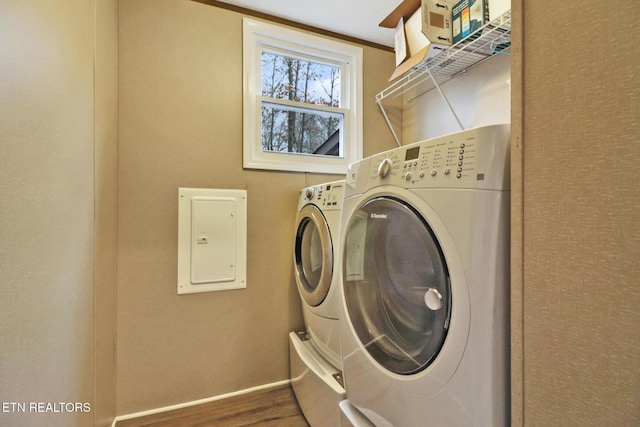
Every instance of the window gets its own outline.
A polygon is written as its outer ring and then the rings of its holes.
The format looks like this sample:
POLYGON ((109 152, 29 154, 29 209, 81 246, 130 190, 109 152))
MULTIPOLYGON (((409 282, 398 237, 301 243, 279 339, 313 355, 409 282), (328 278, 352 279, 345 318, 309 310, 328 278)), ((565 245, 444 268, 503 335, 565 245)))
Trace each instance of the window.
POLYGON ((243 110, 244 168, 250 168, 344 174, 348 164, 362 158, 362 48, 270 24, 244 18, 244 56, 243 71, 244 75, 243 110))

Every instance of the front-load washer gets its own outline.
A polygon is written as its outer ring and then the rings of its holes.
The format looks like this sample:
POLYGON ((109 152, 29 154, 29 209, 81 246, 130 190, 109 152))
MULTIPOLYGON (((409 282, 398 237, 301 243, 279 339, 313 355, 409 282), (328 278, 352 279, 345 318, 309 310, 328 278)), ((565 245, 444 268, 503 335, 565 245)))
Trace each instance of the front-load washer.
POLYGON ((334 265, 338 257, 342 207, 344 195, 345 183, 343 180, 313 186, 302 189, 300 194, 295 225, 294 258, 295 279, 302 302, 302 309, 306 331, 309 339, 319 353, 336 368, 341 369, 341 359, 338 323, 340 306, 339 291, 340 273, 335 271, 334 265))
POLYGON ((345 184, 343 180, 303 188, 300 194, 295 225, 294 254, 295 281, 301 297, 305 331, 289 334, 291 379, 294 392, 305 417, 312 426, 339 426, 340 418, 339 402, 345 399, 345 392, 342 383, 340 342, 338 325, 340 308, 339 284, 341 277, 334 264, 338 259, 338 242, 340 237, 341 215, 345 184))
POLYGON ((509 183, 509 125, 494 125, 469 130, 408 145, 372 156, 350 165, 347 175, 342 228, 342 346, 344 378, 348 401, 377 426, 411 427, 508 426, 509 408, 509 183))

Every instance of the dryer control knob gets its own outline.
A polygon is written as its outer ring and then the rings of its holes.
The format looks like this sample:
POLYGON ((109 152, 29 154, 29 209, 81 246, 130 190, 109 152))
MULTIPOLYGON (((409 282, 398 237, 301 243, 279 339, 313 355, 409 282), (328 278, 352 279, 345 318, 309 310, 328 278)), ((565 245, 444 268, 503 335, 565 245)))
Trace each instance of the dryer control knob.
POLYGON ((314 194, 315 193, 314 188, 310 187, 305 190, 305 197, 310 200, 313 198, 314 194))
POLYGON ((430 310, 436 311, 442 308, 443 303, 442 302, 442 296, 439 291, 431 287, 425 294, 424 299, 427 306, 430 310))
POLYGON ((377 171, 378 176, 382 178, 384 178, 389 172, 391 168, 392 164, 391 160, 389 158, 385 158, 379 165, 377 171))

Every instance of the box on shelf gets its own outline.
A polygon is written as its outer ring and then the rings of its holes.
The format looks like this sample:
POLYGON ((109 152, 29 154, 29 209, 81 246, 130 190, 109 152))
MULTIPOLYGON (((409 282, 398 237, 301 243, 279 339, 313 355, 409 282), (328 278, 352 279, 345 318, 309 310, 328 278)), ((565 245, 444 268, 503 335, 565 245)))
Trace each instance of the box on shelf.
POLYGON ((456 43, 464 39, 489 21, 489 7, 488 0, 459 0, 453 7, 452 11, 453 43, 456 43))
POLYGON ((397 78, 429 58, 445 50, 452 43, 451 24, 451 4, 441 0, 439 4, 446 4, 450 10, 448 15, 445 10, 441 12, 442 18, 435 16, 429 21, 430 16, 427 12, 427 22, 425 23, 423 17, 423 8, 433 11, 437 11, 436 0, 404 0, 398 7, 379 24, 382 28, 396 28, 396 68, 389 80, 393 80, 397 78), (432 35, 433 39, 428 38, 425 34, 432 35), (445 27, 441 29, 437 25, 445 27))
POLYGON ((452 9, 450 4, 445 1, 422 0, 421 6, 422 14, 422 33, 433 43, 449 46, 452 44, 452 28, 451 24, 452 16, 452 9))

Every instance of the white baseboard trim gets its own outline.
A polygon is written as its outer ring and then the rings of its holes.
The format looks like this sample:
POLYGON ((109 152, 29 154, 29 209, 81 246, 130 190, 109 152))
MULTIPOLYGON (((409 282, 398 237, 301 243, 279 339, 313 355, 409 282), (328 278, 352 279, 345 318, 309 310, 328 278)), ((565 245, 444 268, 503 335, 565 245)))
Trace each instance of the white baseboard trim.
POLYGON ((290 380, 288 379, 282 381, 253 387, 221 395, 211 397, 189 402, 182 403, 140 412, 117 416, 113 419, 112 427, 116 427, 117 422, 145 416, 188 407, 207 403, 232 397, 253 392, 290 384, 290 380))

